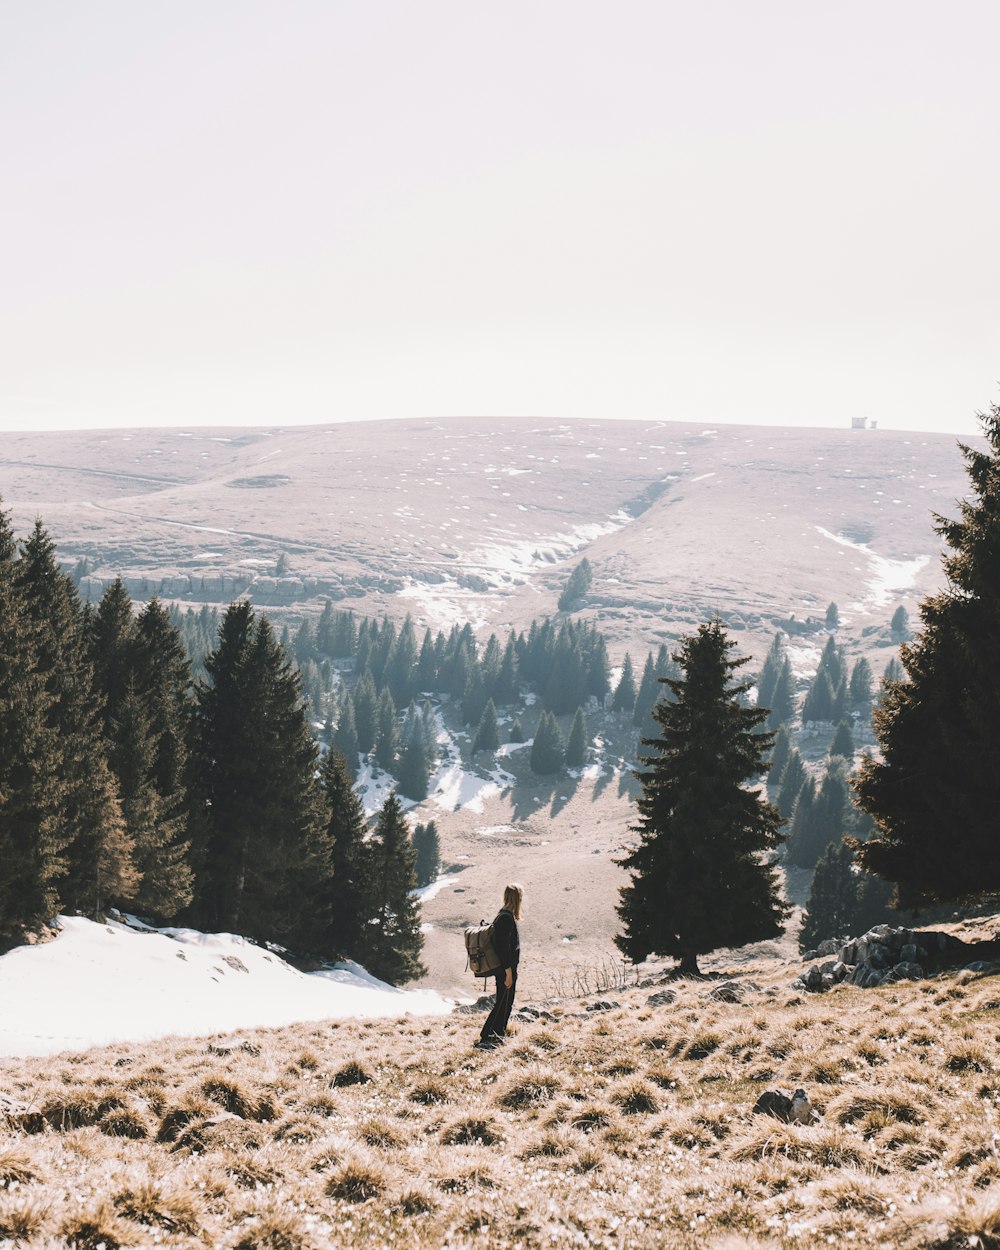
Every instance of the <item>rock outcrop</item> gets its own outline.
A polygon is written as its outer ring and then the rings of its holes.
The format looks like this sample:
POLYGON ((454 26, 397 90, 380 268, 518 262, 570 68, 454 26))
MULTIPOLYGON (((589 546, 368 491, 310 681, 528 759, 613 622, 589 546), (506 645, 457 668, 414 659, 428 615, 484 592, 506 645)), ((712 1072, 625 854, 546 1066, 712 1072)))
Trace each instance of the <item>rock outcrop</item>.
POLYGON ((992 961, 1000 959, 1000 940, 969 944, 950 934, 940 931, 924 931, 880 925, 841 946, 834 958, 812 965, 793 982, 793 987, 815 992, 822 992, 844 982, 864 988, 907 980, 917 980, 946 968, 970 967, 978 972, 987 969, 992 961))

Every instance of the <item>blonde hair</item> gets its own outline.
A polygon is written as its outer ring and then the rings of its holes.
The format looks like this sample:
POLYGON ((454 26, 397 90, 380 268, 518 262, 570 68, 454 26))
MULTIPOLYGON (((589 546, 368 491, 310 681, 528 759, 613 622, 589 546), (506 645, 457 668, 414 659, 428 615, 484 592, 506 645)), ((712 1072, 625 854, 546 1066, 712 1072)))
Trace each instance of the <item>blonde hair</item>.
POLYGON ((521 912, 523 896, 523 887, 517 883, 510 883, 505 888, 503 898, 503 906, 511 911, 515 919, 521 919, 521 912))

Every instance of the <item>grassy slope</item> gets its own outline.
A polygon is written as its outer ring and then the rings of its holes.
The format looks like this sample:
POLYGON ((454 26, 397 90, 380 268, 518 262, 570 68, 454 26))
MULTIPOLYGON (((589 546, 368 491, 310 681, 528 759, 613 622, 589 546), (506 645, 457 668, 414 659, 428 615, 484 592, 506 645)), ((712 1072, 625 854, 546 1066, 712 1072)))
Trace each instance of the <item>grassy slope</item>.
POLYGON ((912 985, 801 998, 788 989, 797 965, 763 957, 739 970, 757 985, 743 1005, 712 1002, 709 982, 675 982, 676 1003, 650 1007, 651 988, 616 991, 613 1011, 586 1012, 587 998, 550 1003, 556 1020, 519 1023, 503 1052, 472 1052, 479 1017, 301 1026, 243 1035, 254 1049, 214 1054, 206 1040, 166 1040, 131 1049, 123 1045, 54 1059, 0 1061, 0 1090, 40 1112, 32 1133, 0 1120, 0 1235, 27 1247, 214 1246, 293 1249, 328 1245, 767 1245, 946 1246, 994 1244, 1000 1235, 996 1106, 1000 1085, 996 1055, 1000 1002, 995 979, 963 972, 912 985), (823 1116, 813 1127, 788 1126, 750 1113, 762 1088, 804 1085, 823 1116))

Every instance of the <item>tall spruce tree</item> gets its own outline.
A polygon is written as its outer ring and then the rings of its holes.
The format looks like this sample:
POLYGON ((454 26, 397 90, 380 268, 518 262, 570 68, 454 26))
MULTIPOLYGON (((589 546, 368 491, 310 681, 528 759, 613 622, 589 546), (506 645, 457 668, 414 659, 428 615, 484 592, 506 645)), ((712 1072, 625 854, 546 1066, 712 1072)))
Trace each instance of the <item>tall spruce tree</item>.
POLYGON ((778 783, 776 805, 782 817, 787 821, 792 815, 794 806, 807 775, 798 750, 792 747, 778 783))
POLYGON ((786 657, 784 640, 785 636, 783 632, 779 630, 775 634, 770 648, 763 664, 757 684, 758 695, 757 702, 759 706, 770 708, 772 704, 772 697, 783 665, 786 657))
POLYGON ((500 744, 496 710, 492 699, 489 699, 484 709, 471 747, 474 754, 483 751, 495 753, 500 744))
POLYGON ((319 774, 329 813, 327 837, 330 844, 332 872, 328 884, 328 904, 329 925, 325 944, 330 956, 360 961, 366 956, 369 924, 374 917, 371 856, 365 841, 365 818, 347 764, 335 746, 324 754, 319 774))
POLYGON ((770 708, 766 723, 767 729, 776 730, 792 721, 795 713, 795 680, 790 660, 786 658, 783 663, 771 694, 770 708))
POLYGON ((571 611, 578 607, 590 588, 592 581, 592 567, 585 557, 572 571, 563 590, 558 598, 558 607, 560 611, 571 611))
POLYGON ((220 626, 218 647, 206 660, 209 682, 198 689, 197 714, 198 785, 204 843, 204 879, 199 911, 203 923, 263 940, 277 941, 300 951, 320 953, 329 925, 329 885, 332 870, 328 812, 317 778, 317 749, 306 720, 297 673, 265 617, 255 617, 248 602, 236 602, 227 609, 220 626))
POLYGON ((415 828, 413 836, 413 844, 415 852, 415 873, 418 887, 429 885, 436 880, 440 871, 440 853, 439 836, 435 822, 433 820, 425 824, 418 824, 415 828))
POLYGON ((637 694, 632 661, 629 653, 625 653, 621 674, 612 699, 612 711, 616 712, 628 717, 632 717, 635 707, 637 694))
POLYGON ((854 850, 847 841, 831 842, 817 864, 814 872, 799 939, 800 950, 804 952, 831 938, 845 938, 862 934, 875 925, 892 921, 890 902, 891 888, 877 878, 858 870, 854 863, 854 850))
POLYGON ((565 753, 565 767, 570 768, 582 768, 586 764, 588 743, 588 738, 586 722, 582 708, 578 708, 574 717, 567 742, 565 753))
POLYGON ((41 631, 28 610, 16 575, 14 536, 6 513, 0 510, 0 949, 15 944, 53 918, 58 902, 57 884, 66 871, 64 855, 66 840, 62 775, 63 756, 57 723, 58 695, 51 687, 43 660, 41 631))
POLYGON ((938 517, 936 527, 950 549, 944 561, 948 587, 919 604, 920 625, 912 641, 902 645, 901 657, 907 680, 889 683, 873 719, 883 758, 864 760, 856 787, 860 802, 876 822, 875 836, 859 848, 858 857, 864 868, 896 884, 900 902, 907 906, 973 897, 1000 889, 1000 841, 996 834, 1000 795, 1000 770, 996 769, 1000 729, 1000 667, 996 664, 1000 640, 1000 407, 994 404, 981 418, 987 449, 962 448, 972 490, 960 503, 957 521, 938 517))
POLYGON ((561 732, 553 715, 547 711, 543 711, 540 716, 530 752, 530 766, 533 772, 540 775, 549 775, 559 772, 564 763, 565 748, 561 732))
POLYGON ((698 956, 721 947, 738 946, 780 935, 788 908, 780 897, 777 871, 767 859, 782 843, 780 814, 748 785, 761 776, 773 736, 758 729, 767 712, 739 703, 750 683, 734 683, 733 674, 746 660, 727 658, 732 646, 717 619, 682 641, 678 658, 683 676, 667 682, 677 701, 661 700, 655 713, 661 735, 644 741, 652 753, 641 757, 639 811, 637 847, 618 862, 631 873, 631 883, 622 889, 618 912, 624 927, 615 944, 635 963, 654 953, 678 958, 683 973, 698 976, 698 956))
POLYGON ((379 813, 371 841, 373 922, 370 926, 364 963, 370 972, 391 984, 397 985, 421 976, 426 970, 418 959, 423 945, 419 904, 413 893, 417 886, 415 867, 416 855, 410 839, 407 823, 396 795, 391 793, 379 813))

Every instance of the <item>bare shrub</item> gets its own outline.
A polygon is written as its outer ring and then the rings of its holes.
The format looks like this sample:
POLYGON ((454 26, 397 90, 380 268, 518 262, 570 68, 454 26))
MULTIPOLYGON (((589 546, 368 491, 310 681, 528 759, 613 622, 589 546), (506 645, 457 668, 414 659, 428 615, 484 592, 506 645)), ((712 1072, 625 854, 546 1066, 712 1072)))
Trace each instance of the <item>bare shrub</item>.
POLYGON ((50 1099, 42 1106, 42 1115, 46 1122, 58 1132, 71 1131, 96 1124, 100 1118, 99 1104, 96 1099, 83 1093, 74 1094, 68 1091, 63 1097, 50 1099))
POLYGON ((273 1105, 267 1097, 258 1097, 233 1080, 214 1077, 201 1082, 200 1091, 206 1098, 220 1106, 225 1110, 243 1119, 264 1122, 272 1121, 275 1116, 273 1105))
POLYGON ((545 1069, 530 1069, 521 1075, 502 1092, 497 1097, 497 1104, 508 1110, 524 1110, 535 1108, 548 1102, 557 1094, 561 1086, 560 1078, 554 1073, 545 1069))
POLYGON ((146 1226, 193 1235, 199 1230, 199 1219, 197 1207, 192 1197, 182 1192, 164 1193, 157 1184, 147 1183, 120 1190, 113 1200, 114 1209, 122 1218, 146 1226))
POLYGON ((358 1138, 371 1147, 383 1150, 397 1149, 405 1145, 405 1140, 392 1124, 382 1118, 371 1118, 359 1123, 355 1131, 358 1138))
POLYGON ((443 1103, 450 1100, 450 1094, 448 1086, 441 1081, 434 1078, 426 1078, 413 1086, 409 1094, 409 1101, 427 1106, 443 1103))
POLYGON ((503 1137, 498 1125, 493 1121, 473 1116, 459 1119, 446 1126, 441 1135, 441 1140, 444 1145, 466 1145, 477 1144, 492 1146, 502 1144, 503 1137))
POLYGON ((150 1133, 149 1126, 144 1116, 135 1107, 122 1107, 109 1110, 101 1119, 99 1125, 100 1131, 107 1136, 128 1138, 138 1140, 148 1137, 150 1133))
POLYGON ((383 1172, 364 1160, 356 1159, 347 1162, 339 1167, 330 1177, 323 1190, 328 1197, 354 1203, 361 1203, 380 1196, 386 1188, 386 1180, 383 1172))
POLYGON ((359 1062, 352 1060, 343 1065, 335 1074, 332 1083, 333 1087, 343 1087, 368 1084, 373 1080, 371 1073, 359 1062))
POLYGON ((636 1080, 623 1085, 612 1091, 611 1096, 612 1100, 625 1115, 646 1115, 656 1113, 659 1109, 659 1102, 651 1086, 646 1081, 636 1080))
POLYGON ((119 1220, 110 1202, 102 1200, 91 1207, 84 1207, 64 1218, 60 1232, 66 1244, 74 1250, 121 1250, 122 1245, 127 1245, 130 1239, 129 1233, 119 1220))

